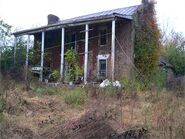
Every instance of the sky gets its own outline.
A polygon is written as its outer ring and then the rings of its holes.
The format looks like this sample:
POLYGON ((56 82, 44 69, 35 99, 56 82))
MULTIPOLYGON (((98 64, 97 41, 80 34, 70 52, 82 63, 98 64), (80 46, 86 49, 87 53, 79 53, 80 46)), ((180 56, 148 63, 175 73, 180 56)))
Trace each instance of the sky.
MULTIPOLYGON (((0 0, 0 18, 2 19, 7 23, 13 26, 13 28, 18 30, 27 29, 47 24, 47 14, 53 14, 57 15, 61 19, 65 19, 86 14, 107 10, 140 4, 142 0, 0 0)), ((185 4, 185 0, 156 0, 157 4, 156 5, 156 14, 160 28, 164 30, 169 30, 173 29, 178 32, 185 34, 185 10, 184 6, 185 4)))

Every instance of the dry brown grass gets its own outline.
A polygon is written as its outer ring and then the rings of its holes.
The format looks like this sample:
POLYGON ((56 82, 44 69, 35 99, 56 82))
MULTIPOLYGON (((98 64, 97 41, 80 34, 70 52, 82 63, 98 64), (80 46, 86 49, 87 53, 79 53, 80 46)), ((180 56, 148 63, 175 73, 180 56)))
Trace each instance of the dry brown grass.
MULTIPOLYGON (((81 130, 76 131, 74 134, 80 136, 89 134, 89 130, 93 129, 96 134, 98 129, 104 129, 105 125, 118 134, 122 134, 126 131, 133 130, 139 128, 144 128, 148 130, 151 139, 185 139, 185 97, 177 97, 171 92, 164 91, 159 93, 155 92, 140 92, 134 93, 124 92, 121 96, 117 97, 117 95, 110 96, 105 93, 89 96, 85 104, 77 107, 72 107, 66 103, 61 95, 56 93, 52 95, 42 94, 44 95, 39 96, 32 91, 26 91, 23 84, 15 84, 14 87, 8 86, 6 100, 6 109, 3 113, 4 117, 1 123, 0 134, 2 139, 11 138, 45 138, 48 132, 52 134, 52 130, 54 134, 54 129, 61 131, 63 131, 62 127, 70 127, 69 124, 73 124, 76 125, 81 124, 87 120, 81 117, 93 116, 89 114, 95 111, 99 113, 97 117, 103 117, 103 121, 99 122, 89 123, 89 126, 85 127, 81 130)), ((58 87, 57 93, 63 90, 67 91, 67 88, 58 87)))

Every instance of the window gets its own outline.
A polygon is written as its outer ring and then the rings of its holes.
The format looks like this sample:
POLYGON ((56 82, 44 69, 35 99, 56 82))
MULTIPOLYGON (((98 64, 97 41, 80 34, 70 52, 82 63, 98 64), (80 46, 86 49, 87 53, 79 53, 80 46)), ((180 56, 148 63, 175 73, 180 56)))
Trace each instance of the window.
POLYGON ((107 28, 102 28, 104 29, 100 29, 99 38, 100 46, 106 45, 107 43, 107 28))
POLYGON ((107 69, 107 61, 105 60, 99 60, 99 77, 104 79, 105 77, 106 79, 107 69))

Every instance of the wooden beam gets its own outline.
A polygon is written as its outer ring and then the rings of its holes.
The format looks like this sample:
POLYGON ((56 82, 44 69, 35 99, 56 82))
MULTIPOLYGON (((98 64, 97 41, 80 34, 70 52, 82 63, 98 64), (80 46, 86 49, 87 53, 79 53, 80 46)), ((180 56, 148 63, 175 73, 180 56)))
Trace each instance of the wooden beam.
POLYGON ((42 32, 42 38, 41 51, 41 70, 40 77, 40 81, 43 81, 43 73, 44 59, 44 44, 45 40, 44 42, 45 38, 45 32, 42 32))
POLYGON ((112 68, 112 83, 115 79, 115 29, 116 23, 114 19, 112 22, 112 39, 111 52, 111 60, 112 66, 111 64, 112 68))
POLYGON ((60 74, 61 80, 63 78, 64 68, 64 45, 65 35, 64 37, 65 33, 65 29, 63 28, 62 27, 61 34, 61 59, 60 70, 60 74))
POLYGON ((29 56, 28 58, 29 51, 30 37, 30 35, 28 35, 26 49, 26 55, 25 68, 25 79, 27 82, 28 78, 28 60, 29 56))
POLYGON ((88 45, 89 31, 88 33, 89 26, 87 23, 85 26, 85 52, 84 65, 84 84, 87 84, 87 70, 88 66, 87 68, 88 64, 88 45))

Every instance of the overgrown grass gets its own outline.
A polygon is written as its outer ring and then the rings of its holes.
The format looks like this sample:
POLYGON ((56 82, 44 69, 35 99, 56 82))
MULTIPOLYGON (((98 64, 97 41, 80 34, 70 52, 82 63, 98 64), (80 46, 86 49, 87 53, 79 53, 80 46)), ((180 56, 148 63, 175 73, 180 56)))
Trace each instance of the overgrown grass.
POLYGON ((83 105, 85 102, 87 98, 87 96, 84 90, 85 89, 79 88, 75 88, 71 90, 66 90, 61 92, 61 94, 63 98, 66 103, 72 106, 81 105, 83 105))
POLYGON ((44 85, 38 84, 40 85, 36 84, 33 84, 32 87, 31 87, 34 93, 39 96, 44 95, 53 95, 58 93, 56 92, 58 92, 56 87, 51 87, 44 85))

